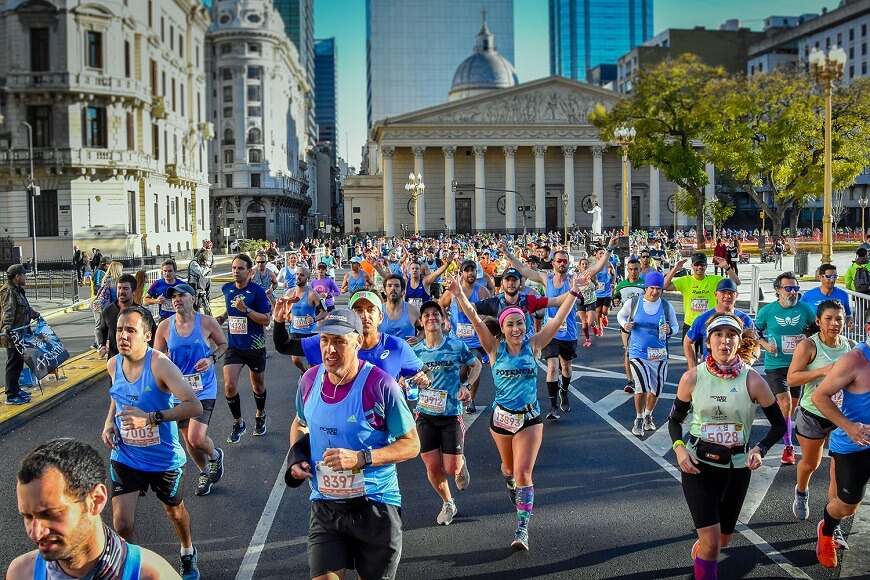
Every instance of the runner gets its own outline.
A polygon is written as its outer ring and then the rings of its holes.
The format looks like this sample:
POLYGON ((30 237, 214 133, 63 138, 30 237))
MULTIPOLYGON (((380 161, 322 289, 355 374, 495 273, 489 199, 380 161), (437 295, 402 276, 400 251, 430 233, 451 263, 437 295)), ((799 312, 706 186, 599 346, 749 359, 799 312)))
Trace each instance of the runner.
POLYGON ((341 291, 336 284, 325 263, 322 262, 317 265, 316 278, 310 282, 310 286, 318 293, 323 302, 322 305, 326 311, 332 311, 335 307, 334 298, 340 295, 341 291))
MULTIPOLYGON (((426 290, 436 287, 441 288, 441 284, 437 280, 441 279, 448 266, 449 262, 442 262, 438 269, 432 271, 423 277, 423 271, 421 266, 418 262, 413 262, 408 265, 408 276, 406 285, 405 296, 406 301, 419 308, 423 303, 431 299, 437 299, 434 294, 430 295, 426 290)), ((441 297, 441 292, 438 292, 438 296, 441 297)))
POLYGON ((626 353, 630 361, 636 416, 631 431, 635 436, 642 437, 645 431, 655 431, 656 427, 652 414, 667 377, 668 353, 667 340, 677 327, 678 323, 674 309, 669 302, 661 298, 663 277, 661 273, 654 271, 646 276, 644 294, 626 300, 617 315, 617 320, 620 326, 627 334, 629 344, 626 353))
MULTIPOLYGON (((581 289, 582 299, 582 303, 577 306, 585 339, 583 346, 589 348, 592 344, 590 336, 590 328, 592 329, 592 333, 597 336, 597 319, 596 315, 597 299, 595 292, 596 287, 594 282, 591 281, 581 289)), ((581 275, 588 269, 589 260, 583 257, 578 264, 577 272, 581 275)), ((633 385, 631 391, 633 394, 633 385)))
POLYGON ((807 337, 803 334, 816 318, 815 313, 807 303, 798 301, 799 287, 793 272, 783 272, 774 280, 774 287, 779 301, 767 304, 761 308, 756 316, 756 327, 766 336, 758 342, 766 352, 764 359, 765 377, 786 419, 787 429, 784 439, 785 447, 781 459, 783 465, 794 465, 796 459, 791 437, 792 425, 792 416, 800 399, 800 386, 791 387, 787 380, 788 369, 797 345, 807 337))
POLYGON ((117 330, 119 354, 108 361, 107 368, 111 381, 109 409, 101 439, 111 451, 111 463, 113 527, 128 542, 137 543, 134 527, 138 502, 150 486, 162 503, 181 543, 180 575, 186 580, 199 578, 197 551, 192 542, 189 514, 184 504, 181 480, 186 457, 179 440, 176 422, 203 414, 203 408, 192 388, 169 358, 147 346, 152 333, 145 323, 146 318, 143 307, 134 305, 122 312, 118 320, 117 330), (177 405, 171 405, 170 394, 181 400, 177 405))
POLYGON ((127 542, 102 522, 102 513, 109 501, 105 464, 97 451, 88 444, 72 439, 54 439, 37 447, 23 459, 18 470, 16 491, 19 511, 22 515, 28 536, 37 544, 37 549, 17 557, 10 565, 6 576, 7 580, 78 579, 137 578, 141 580, 156 580, 178 578, 177 574, 163 558, 151 551, 127 542))
MULTIPOLYGON (((201 415, 177 422, 188 451, 200 471, 196 492, 198 496, 208 495, 213 485, 218 483, 224 472, 223 451, 215 446, 207 431, 214 408, 217 394, 217 382, 215 366, 225 353, 228 347, 227 340, 220 326, 213 317, 196 312, 194 308, 195 290, 187 284, 181 284, 167 289, 167 298, 171 300, 175 311, 174 315, 161 323, 157 329, 154 349, 168 354, 173 363, 178 367, 202 404, 203 410, 201 415), (214 346, 213 351, 208 345, 210 341, 214 346)), ((174 405, 179 402, 174 395, 171 400, 174 405)))
POLYGON ((835 287, 838 277, 836 266, 829 264, 822 264, 817 271, 817 278, 820 282, 820 286, 802 293, 801 297, 801 301, 809 304, 813 309, 817 309, 820 303, 827 300, 837 300, 843 305, 846 318, 846 323, 851 331, 855 325, 850 305, 850 297, 844 290, 835 287))
POLYGON ((384 294, 387 300, 382 306, 382 320, 380 324, 380 331, 403 340, 416 339, 416 328, 419 324, 420 314, 418 307, 405 301, 405 279, 401 275, 390 274, 384 278, 383 284, 384 294))
POLYGON ((299 265, 299 260, 298 255, 294 252, 290 252, 288 255, 288 263, 279 272, 276 279, 279 287, 286 288, 291 288, 295 287, 295 280, 297 269, 299 265))
POLYGON ((264 379, 266 364, 266 353, 264 327, 270 322, 270 304, 267 296, 261 287, 250 282, 250 274, 253 263, 246 254, 237 254, 232 262, 232 274, 234 282, 225 283, 221 290, 225 298, 226 312, 216 318, 219 324, 229 321, 229 344, 223 369, 225 397, 235 422, 227 443, 238 443, 246 431, 246 425, 242 417, 240 397, 238 393, 238 381, 243 366, 247 365, 256 407, 254 436, 261 436, 266 434, 266 421, 265 406, 267 394, 264 379))
MULTIPOLYGON (((277 275, 266 267, 268 262, 267 255, 262 252, 256 254, 255 262, 256 266, 251 273, 251 281, 262 288, 269 300, 271 306, 270 311, 274 309, 275 303, 274 291, 278 288, 277 279, 277 275)), ((272 326, 271 317, 266 330, 271 332, 272 326)))
MULTIPOLYGON (((309 287, 309 280, 310 272, 306 266, 302 265, 297 267, 296 286, 293 290, 289 290, 285 296, 291 303, 291 336, 295 338, 304 338, 313 336, 317 318, 324 310, 324 301, 321 294, 309 287)), ((292 356, 292 362, 303 373, 310 367, 303 357, 292 356)))
POLYGON ((698 536, 691 550, 695 579, 717 579, 720 550, 730 544, 749 485, 751 471, 760 467, 767 450, 779 440, 785 431, 785 422, 770 388, 750 366, 759 352, 753 331, 744 333, 741 321, 733 314, 717 314, 708 322, 706 343, 709 353, 704 364, 689 370, 682 376, 668 422, 669 432, 682 476, 682 487, 698 536), (749 449, 751 429, 759 404, 771 425, 766 437, 749 449), (683 442, 683 423, 692 408, 689 444, 683 442))
MULTIPOLYGON (((100 321, 97 334, 99 345, 98 353, 100 357, 114 357, 119 353, 116 334, 117 322, 120 313, 134 304, 133 298, 137 289, 137 283, 135 277, 129 274, 122 274, 117 281, 116 290, 116 301, 104 308, 100 314, 100 321)), ((154 335, 157 327, 149 310, 145 310, 146 314, 146 328, 154 335)), ((153 339, 149 342, 153 343, 153 339)))
POLYGON ((694 368, 698 365, 698 357, 695 345, 699 343, 703 344, 701 362, 705 359, 708 353, 706 346, 706 325, 711 316, 721 313, 729 313, 734 314, 742 320, 744 328, 750 328, 755 325, 749 315, 734 308, 739 294, 738 288, 730 278, 724 278, 717 284, 715 292, 716 306, 712 309, 696 317, 688 331, 684 333, 683 342, 683 350, 689 369, 694 368))
MULTIPOLYGON (((603 336, 603 328, 607 327, 609 323, 607 316, 612 303, 612 295, 617 279, 616 271, 612 263, 608 263, 605 268, 602 268, 596 275, 597 286, 596 293, 596 315, 598 323, 598 336, 603 336)), ((612 249, 605 254, 605 249, 600 249, 596 251, 596 255, 599 259, 602 255, 606 255, 610 261, 612 249)), ((614 247, 610 244, 609 248, 614 247)))
MULTIPOLYGON (((642 296, 645 292, 646 287, 644 278, 641 274, 641 264, 639 260, 635 259, 630 259, 626 265, 627 277, 617 284, 614 296, 614 307, 624 307, 624 304, 636 296, 642 296)), ((623 390, 627 393, 636 394, 634 381, 629 366, 629 337, 630 333, 624 328, 620 328, 620 333, 623 345, 624 357, 624 365, 627 383, 623 390)))
POLYGON ((498 327, 494 334, 478 315, 459 283, 455 280, 447 288, 470 321, 492 363, 492 369, 495 391, 490 429, 501 459, 501 471, 506 481, 511 500, 515 504, 518 524, 512 544, 512 548, 529 550, 528 526, 533 509, 534 498, 533 471, 542 440, 543 429, 537 397, 537 364, 535 359, 553 338, 567 318, 574 315, 574 305, 581 283, 579 275, 571 282, 572 286, 566 289, 571 293, 541 330, 530 338, 526 337, 525 315, 519 308, 511 307, 499 313, 498 327))
MULTIPOLYGON (((815 389, 832 370, 835 362, 854 347, 854 342, 840 335, 844 326, 845 312, 841 303, 835 300, 825 300, 818 306, 816 320, 819 331, 800 343, 794 353, 787 377, 789 384, 802 385, 803 389, 795 421, 795 432, 803 454, 797 465, 797 482, 792 513, 800 520, 809 520, 808 487, 811 476, 820 465, 825 441, 836 426, 822 415, 811 400, 815 389)), ((835 468, 833 460, 830 467, 830 479, 828 493, 829 501, 835 499, 837 491, 835 468)), ((838 524, 834 531, 835 542, 843 548, 848 548, 843 531, 838 524)))
POLYGON ((161 264, 162 277, 151 284, 144 299, 145 306, 159 305, 158 322, 169 317, 174 313, 171 308, 171 302, 165 298, 165 292, 167 288, 185 282, 177 277, 177 265, 174 260, 168 259, 161 264))
MULTIPOLYGON (((443 260, 439 257, 436 257, 435 248, 430 246, 427 250, 423 264, 426 269, 426 274, 440 271, 445 272, 449 264, 450 260, 443 260)), ((433 299, 437 300, 441 297, 443 288, 442 284, 444 275, 440 274, 428 285, 428 293, 433 299)))
POLYGON ((463 342, 444 334, 445 314, 438 301, 428 301, 421 306, 421 316, 425 335, 425 339, 414 346, 415 353, 434 376, 430 386, 420 391, 416 411, 416 422, 421 448, 421 457, 426 467, 428 479, 442 500, 442 508, 436 519, 438 525, 449 525, 458 512, 446 476, 453 476, 457 487, 461 491, 466 489, 471 481, 466 459, 463 453, 465 428, 461 403, 470 401, 470 382, 478 378, 483 365, 463 342), (468 379, 460 384, 460 365, 468 366, 468 379))
POLYGON ((360 290, 372 287, 374 284, 371 276, 360 268, 363 260, 360 256, 355 256, 350 259, 351 271, 345 275, 340 289, 342 293, 350 293, 351 295, 360 290))

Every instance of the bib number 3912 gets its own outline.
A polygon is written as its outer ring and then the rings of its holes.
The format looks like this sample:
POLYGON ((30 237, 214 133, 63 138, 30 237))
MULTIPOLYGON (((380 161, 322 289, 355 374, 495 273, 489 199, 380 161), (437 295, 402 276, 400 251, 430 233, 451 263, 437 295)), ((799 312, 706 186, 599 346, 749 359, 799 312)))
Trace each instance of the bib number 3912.
POLYGON ((322 462, 317 462, 316 467, 318 489, 324 496, 335 499, 346 499, 363 496, 365 493, 365 483, 363 470, 359 469, 347 470, 335 470, 328 466, 322 462))
POLYGON ((524 413, 513 413, 498 406, 497 405, 493 415, 493 425, 511 433, 516 433, 522 426, 524 422, 524 413))

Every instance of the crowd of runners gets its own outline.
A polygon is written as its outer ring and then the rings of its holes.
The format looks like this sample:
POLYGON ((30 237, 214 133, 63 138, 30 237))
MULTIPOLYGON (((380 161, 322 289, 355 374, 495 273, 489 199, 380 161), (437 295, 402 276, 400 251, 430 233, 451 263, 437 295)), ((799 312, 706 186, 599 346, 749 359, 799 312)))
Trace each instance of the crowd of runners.
POLYGON ((350 250, 349 272, 335 279, 340 254, 288 253, 285 266, 276 267, 273 253, 237 254, 231 261, 231 280, 221 287, 226 312, 216 317, 196 311, 197 290, 172 274, 145 301, 160 308, 156 323, 148 309, 126 300, 136 281, 126 279, 105 335, 111 386, 101 442, 112 451, 108 481, 101 457, 83 442, 61 439, 42 444, 22 462, 18 475, 18 501, 28 535, 39 548, 13 561, 8 578, 73 578, 170 577, 168 564, 152 552, 137 547, 135 522, 138 499, 151 489, 163 505, 180 544, 178 574, 186 579, 199 577, 197 551, 180 483, 188 453, 198 471, 196 496, 207 496, 225 473, 223 445, 239 444, 253 419, 252 437, 267 434, 267 335, 278 354, 291 356, 300 373, 285 481, 290 486, 310 485, 311 513, 307 554, 312 578, 342 578, 352 568, 363 578, 395 578, 402 554, 401 496, 396 464, 420 456, 441 507, 432 520, 448 526, 460 510, 450 486, 466 491, 476 470, 501 470, 516 525, 506 543, 528 551, 535 494, 534 467, 547 425, 569 411, 573 360, 596 351, 594 341, 612 324, 621 331, 627 394, 632 395, 637 416, 625 427, 638 438, 658 429, 652 416, 666 381, 672 348, 688 362, 666 420, 687 503, 698 537, 691 554, 695 578, 716 578, 719 553, 731 541, 752 474, 772 446, 783 440, 782 465, 796 465, 792 518, 810 519, 809 484, 829 440, 831 481, 821 506, 815 549, 822 566, 837 567, 839 549, 849 548, 839 522, 856 512, 870 475, 870 351, 841 336, 852 320, 848 296, 835 288, 837 269, 829 263, 818 268, 819 288, 802 294, 795 275, 784 271, 774 282, 776 298, 753 318, 735 308, 741 280, 726 259, 712 258, 724 275, 707 274, 709 256, 699 251, 664 268, 666 239, 638 238, 627 256, 615 256, 616 235, 577 250, 550 240, 479 237, 464 239, 363 239, 350 250), (499 466, 468 462, 463 416, 483 412, 483 400, 490 404, 489 429, 500 459, 499 466), (221 384, 233 420, 217 443, 208 432, 221 384), (247 366, 256 411, 243 412, 238 381, 247 366), (771 427, 760 435, 752 426, 759 406, 771 427), (495 392, 479 392, 480 376, 491 372, 495 392), (546 397, 538 397, 539 360, 545 368, 546 397), (112 527, 102 524, 100 512, 112 501, 112 527), (679 292, 682 315, 661 293, 679 292), (751 368, 764 350, 764 376, 751 368))

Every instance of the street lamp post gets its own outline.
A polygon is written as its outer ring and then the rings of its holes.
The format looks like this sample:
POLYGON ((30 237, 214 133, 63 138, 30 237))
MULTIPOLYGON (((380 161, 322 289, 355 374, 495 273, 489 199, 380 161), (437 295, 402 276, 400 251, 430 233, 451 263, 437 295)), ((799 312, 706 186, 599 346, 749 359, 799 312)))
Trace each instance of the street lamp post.
POLYGON ((617 128, 614 132, 615 141, 622 147, 623 154, 622 161, 622 193, 623 231, 625 236, 630 236, 630 207, 628 179, 628 163, 629 165, 628 152, 629 147, 634 141, 636 136, 636 132, 635 128, 629 128, 623 125, 617 128))
POLYGON ((563 217, 564 225, 564 243, 567 247, 568 243, 568 212, 569 196, 566 192, 561 195, 564 209, 563 217))
POLYGON ((861 208, 861 229, 862 241, 864 241, 867 236, 865 230, 865 211, 864 211, 870 202, 870 198, 865 197, 861 197, 858 201, 858 203, 861 208))
POLYGON ((815 48, 809 53, 809 61, 812 74, 823 83, 825 99, 824 150, 824 205, 822 247, 822 263, 831 263, 831 257, 833 246, 832 224, 833 218, 832 177, 831 130, 832 120, 832 94, 834 81, 841 79, 846 59, 846 54, 844 50, 834 45, 827 54, 815 48))
POLYGON ((37 239, 35 212, 35 197, 40 195, 39 187, 34 184, 34 166, 33 151, 32 126, 26 122, 24 124, 28 130, 28 141, 30 169, 28 180, 27 190, 30 197, 31 205, 32 248, 32 254, 33 258, 32 271, 33 275, 37 273, 37 239))
POLYGON ((408 181, 405 186, 405 190, 414 202, 414 227, 415 235, 419 235, 418 203, 418 199, 424 194, 425 186, 422 175, 418 172, 415 177, 414 173, 409 173, 408 181))

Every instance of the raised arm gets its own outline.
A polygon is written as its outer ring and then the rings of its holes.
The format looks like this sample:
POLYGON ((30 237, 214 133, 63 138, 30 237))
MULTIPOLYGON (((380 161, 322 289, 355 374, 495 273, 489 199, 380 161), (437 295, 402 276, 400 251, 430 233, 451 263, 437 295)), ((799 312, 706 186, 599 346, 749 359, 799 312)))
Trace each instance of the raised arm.
POLYGON ((533 270, 522 263, 522 261, 511 253, 510 250, 504 241, 499 241, 499 248, 504 254, 510 262, 511 266, 518 270, 525 278, 538 282, 544 285, 547 285, 547 275, 542 272, 533 270))
POLYGON ((610 239, 603 255, 597 260, 595 264, 587 269, 590 278, 598 274, 602 269, 608 265, 612 253, 612 249, 617 240, 617 236, 613 235, 610 239))
POLYGON ((454 278, 450 283, 448 287, 448 291, 457 305, 469 320, 477 333, 482 346, 487 353, 492 353, 496 351, 498 346, 498 340, 491 333, 478 314, 474 306, 465 295, 459 284, 458 279, 454 278))
POLYGON ((676 262, 671 270, 666 275, 663 283, 665 291, 672 291, 677 290, 673 283, 673 279, 676 273, 684 268, 685 263, 687 262, 688 258, 682 258, 676 262))

